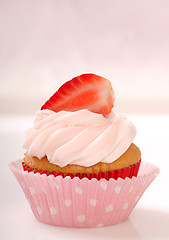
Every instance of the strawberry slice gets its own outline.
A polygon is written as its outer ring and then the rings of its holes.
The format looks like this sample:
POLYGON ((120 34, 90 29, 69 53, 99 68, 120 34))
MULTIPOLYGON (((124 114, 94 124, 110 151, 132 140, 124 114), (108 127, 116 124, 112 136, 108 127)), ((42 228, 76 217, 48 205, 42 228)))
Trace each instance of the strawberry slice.
POLYGON ((82 109, 87 109, 95 113, 99 113, 105 115, 109 114, 114 105, 115 96, 110 81, 106 79, 96 75, 92 74, 83 74, 80 76, 78 76, 67 82, 62 85, 58 90, 41 108, 41 110, 45 109, 49 109, 58 112, 62 110, 69 111, 76 111, 82 109))

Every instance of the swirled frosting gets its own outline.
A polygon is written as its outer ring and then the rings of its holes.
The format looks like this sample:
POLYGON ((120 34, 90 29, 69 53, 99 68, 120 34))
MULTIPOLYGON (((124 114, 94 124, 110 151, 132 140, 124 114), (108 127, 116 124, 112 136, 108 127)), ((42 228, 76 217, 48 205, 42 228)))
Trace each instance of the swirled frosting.
POLYGON ((56 113, 50 110, 42 110, 37 112, 33 127, 26 131, 26 139, 23 146, 27 150, 30 157, 34 156, 40 159, 46 156, 50 162, 64 168, 68 164, 74 164, 88 167, 100 162, 110 163, 114 161, 122 155, 128 148, 131 144, 136 134, 136 130, 131 121, 124 116, 112 111, 107 117, 91 112, 85 109, 73 112, 61 111, 56 113))

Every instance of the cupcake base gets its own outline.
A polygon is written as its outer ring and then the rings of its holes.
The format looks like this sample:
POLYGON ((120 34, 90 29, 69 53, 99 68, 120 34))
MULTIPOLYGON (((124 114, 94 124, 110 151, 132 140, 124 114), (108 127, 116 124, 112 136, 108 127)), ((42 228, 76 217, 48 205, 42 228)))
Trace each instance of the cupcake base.
POLYGON ((126 220, 146 189, 159 173, 159 169, 151 164, 142 162, 139 172, 138 177, 126 178, 123 180, 122 178, 105 180, 107 179, 100 179, 100 181, 94 178, 90 180, 86 178, 81 179, 76 176, 72 180, 70 176, 65 177, 50 175, 24 171, 22 165, 23 160, 18 160, 18 161, 10 163, 10 167, 17 179, 24 192, 34 214, 37 219, 42 222, 53 225, 67 227, 98 227, 112 225, 126 220))
POLYGON ((99 180, 103 178, 107 180, 111 179, 112 178, 116 180, 119 178, 125 179, 127 177, 132 178, 134 175, 135 177, 137 176, 141 161, 141 159, 135 164, 134 164, 131 166, 119 170, 109 171, 105 173, 103 172, 97 173, 99 174, 94 173, 88 174, 85 173, 81 174, 80 173, 74 174, 71 173, 67 174, 61 173, 63 172, 58 173, 45 171, 37 170, 32 169, 23 162, 22 163, 24 171, 32 172, 36 173, 45 174, 48 176, 50 175, 54 175, 55 177, 60 176, 61 176, 64 178, 68 176, 72 179, 75 177, 77 177, 81 179, 83 178, 87 178, 90 180, 93 178, 97 178, 95 179, 99 180))

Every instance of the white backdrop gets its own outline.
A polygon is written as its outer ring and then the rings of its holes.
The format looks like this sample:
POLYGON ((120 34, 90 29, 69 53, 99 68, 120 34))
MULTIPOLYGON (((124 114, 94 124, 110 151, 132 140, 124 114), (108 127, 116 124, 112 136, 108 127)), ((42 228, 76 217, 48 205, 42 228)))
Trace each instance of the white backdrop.
POLYGON ((169 113, 169 66, 169 0, 144 0, 140 1, 136 0, 121 0, 117 1, 113 0, 70 0, 66 1, 60 0, 0 0, 0 36, 1 40, 0 47, 0 110, 1 114, 34 113, 46 99, 50 97, 63 82, 69 80, 73 77, 82 73, 91 72, 105 77, 111 80, 116 93, 116 107, 125 113, 165 113, 169 113))

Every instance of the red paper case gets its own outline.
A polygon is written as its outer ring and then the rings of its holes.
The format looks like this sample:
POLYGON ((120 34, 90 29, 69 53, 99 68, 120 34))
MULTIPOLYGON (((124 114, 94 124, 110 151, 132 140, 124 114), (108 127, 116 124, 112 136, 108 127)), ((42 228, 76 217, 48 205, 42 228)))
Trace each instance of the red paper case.
POLYGON ((70 176, 72 180, 74 177, 78 177, 81 179, 85 177, 89 179, 95 178, 98 180, 102 179, 103 178, 107 180, 108 180, 111 178, 115 179, 116 180, 119 178, 125 179, 126 177, 131 178, 134 176, 136 177, 137 176, 141 161, 141 159, 140 158, 139 162, 133 165, 126 168, 120 169, 122 170, 109 171, 105 173, 103 172, 97 173, 99 174, 93 173, 88 174, 84 173, 82 174, 78 173, 75 175, 71 173, 65 174, 61 173, 63 172, 58 173, 46 171, 36 170, 34 170, 28 166, 23 162, 22 163, 24 171, 32 172, 33 171, 35 173, 46 174, 47 176, 52 174, 53 175, 56 177, 58 176, 62 176, 64 179, 66 176, 70 176))

